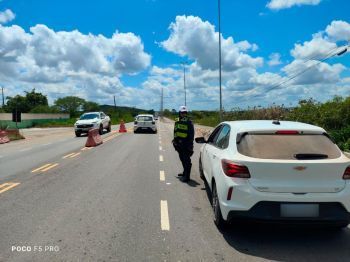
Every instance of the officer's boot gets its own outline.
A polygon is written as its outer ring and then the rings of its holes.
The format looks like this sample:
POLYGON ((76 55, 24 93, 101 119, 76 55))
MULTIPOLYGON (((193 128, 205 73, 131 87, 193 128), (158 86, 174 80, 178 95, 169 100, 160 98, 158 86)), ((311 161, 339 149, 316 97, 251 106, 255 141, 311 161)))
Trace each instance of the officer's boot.
POLYGON ((190 176, 192 164, 188 165, 190 166, 186 166, 188 167, 185 169, 183 177, 181 179, 182 182, 189 182, 190 180, 190 176))

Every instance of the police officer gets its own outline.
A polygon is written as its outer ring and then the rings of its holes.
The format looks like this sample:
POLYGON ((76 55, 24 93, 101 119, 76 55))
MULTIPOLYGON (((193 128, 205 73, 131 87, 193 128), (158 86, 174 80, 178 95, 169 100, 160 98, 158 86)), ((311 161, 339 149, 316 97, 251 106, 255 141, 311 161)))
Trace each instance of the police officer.
POLYGON ((179 153, 180 160, 183 166, 183 173, 178 174, 181 178, 181 182, 186 182, 190 181, 190 174, 192 165, 191 161, 191 157, 193 153, 194 128, 192 122, 187 116, 188 111, 186 106, 181 106, 179 110, 179 118, 176 120, 174 128, 174 136, 173 143, 175 150, 179 153))

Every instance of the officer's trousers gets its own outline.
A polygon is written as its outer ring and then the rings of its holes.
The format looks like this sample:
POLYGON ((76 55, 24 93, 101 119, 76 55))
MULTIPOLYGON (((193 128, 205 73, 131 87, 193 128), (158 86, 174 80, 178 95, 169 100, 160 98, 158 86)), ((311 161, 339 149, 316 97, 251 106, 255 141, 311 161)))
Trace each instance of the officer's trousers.
POLYGON ((178 151, 179 157, 183 167, 184 173, 183 171, 184 178, 190 178, 191 169, 192 165, 191 160, 191 152, 190 152, 186 149, 179 149, 178 151))

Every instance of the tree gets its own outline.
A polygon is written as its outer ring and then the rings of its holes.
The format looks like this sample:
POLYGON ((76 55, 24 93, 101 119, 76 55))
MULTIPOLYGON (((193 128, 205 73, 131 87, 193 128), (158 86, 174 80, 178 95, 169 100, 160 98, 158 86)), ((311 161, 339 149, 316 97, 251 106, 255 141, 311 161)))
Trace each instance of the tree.
POLYGON ((70 117, 73 117, 77 115, 78 111, 82 111, 83 107, 86 102, 84 99, 78 97, 72 96, 66 96, 68 97, 59 98, 54 102, 55 104, 61 112, 68 113, 70 114, 70 117))
POLYGON ((30 111, 30 107, 25 97, 20 95, 16 95, 15 97, 7 97, 6 111, 9 112, 11 112, 15 110, 25 113, 29 112, 30 111))
POLYGON ((7 97, 6 111, 8 112, 12 112, 13 111, 17 108, 17 110, 23 113, 27 113, 34 109, 35 107, 42 106, 48 106, 48 101, 46 96, 40 93, 35 92, 35 88, 34 90, 33 88, 31 92, 25 92, 26 96, 17 95, 14 97, 7 97))
POLYGON ((33 90, 30 92, 25 91, 26 95, 25 94, 26 101, 30 109, 30 110, 38 106, 48 106, 48 101, 46 96, 40 93, 35 92, 35 89, 31 89, 33 90))
POLYGON ((95 103, 96 102, 86 101, 83 106, 83 110, 84 112, 88 112, 99 111, 100 109, 100 108, 99 104, 95 103))

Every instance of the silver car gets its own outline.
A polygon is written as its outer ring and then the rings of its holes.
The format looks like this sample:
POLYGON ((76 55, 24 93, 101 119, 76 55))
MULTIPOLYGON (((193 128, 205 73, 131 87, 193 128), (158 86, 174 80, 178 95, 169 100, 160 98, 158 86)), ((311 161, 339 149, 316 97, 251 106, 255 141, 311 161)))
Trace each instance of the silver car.
POLYGON ((146 114, 142 114, 135 117, 134 126, 134 133, 145 131, 156 133, 157 133, 157 128, 155 120, 153 116, 154 115, 146 114))

